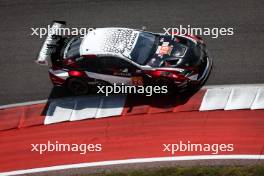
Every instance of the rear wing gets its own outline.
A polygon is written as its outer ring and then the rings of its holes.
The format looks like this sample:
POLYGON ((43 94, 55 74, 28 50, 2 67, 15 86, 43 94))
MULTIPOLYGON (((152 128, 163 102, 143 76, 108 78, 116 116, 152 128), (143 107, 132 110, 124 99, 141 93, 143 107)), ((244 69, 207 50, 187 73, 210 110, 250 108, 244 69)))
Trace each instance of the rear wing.
POLYGON ((48 65, 48 60, 50 60, 51 55, 53 46, 56 45, 57 40, 56 39, 59 35, 60 34, 59 31, 60 28, 64 28, 66 26, 66 22, 64 21, 54 21, 52 25, 52 26, 48 32, 48 34, 41 48, 37 58, 36 63, 43 65, 48 65))

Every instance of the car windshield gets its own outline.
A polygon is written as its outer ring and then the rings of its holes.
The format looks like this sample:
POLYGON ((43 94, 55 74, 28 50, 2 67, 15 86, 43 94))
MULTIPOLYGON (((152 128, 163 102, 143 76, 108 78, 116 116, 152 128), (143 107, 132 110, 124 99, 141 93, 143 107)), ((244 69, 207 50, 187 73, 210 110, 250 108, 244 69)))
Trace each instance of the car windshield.
POLYGON ((130 54, 131 59, 135 62, 141 65, 145 65, 149 59, 154 53, 156 49, 157 45, 158 37, 152 34, 144 32, 141 32, 138 37, 137 43, 136 44, 134 48, 130 54))

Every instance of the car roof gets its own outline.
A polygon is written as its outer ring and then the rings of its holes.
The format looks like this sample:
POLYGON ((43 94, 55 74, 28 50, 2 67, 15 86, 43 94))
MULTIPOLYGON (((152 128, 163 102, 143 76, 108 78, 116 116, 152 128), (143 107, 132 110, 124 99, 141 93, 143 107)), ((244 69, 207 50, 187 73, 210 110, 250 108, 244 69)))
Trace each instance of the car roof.
POLYGON ((139 31, 137 30, 132 29, 128 28, 117 28, 114 27, 110 28, 98 28, 88 33, 84 38, 81 44, 80 49, 80 55, 105 55, 123 57, 123 53, 126 49, 134 33, 139 33, 139 31))

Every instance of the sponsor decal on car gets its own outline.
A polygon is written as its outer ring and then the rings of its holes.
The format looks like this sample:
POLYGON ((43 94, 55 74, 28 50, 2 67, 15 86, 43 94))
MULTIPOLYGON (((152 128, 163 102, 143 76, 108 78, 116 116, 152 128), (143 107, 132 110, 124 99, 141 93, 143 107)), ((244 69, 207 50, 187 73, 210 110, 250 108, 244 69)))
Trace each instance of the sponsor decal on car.
POLYGON ((135 85, 143 85, 143 78, 140 76, 135 76, 133 77, 132 78, 132 84, 135 85))
POLYGON ((158 46, 158 50, 157 48, 156 53, 157 54, 161 57, 164 55, 170 55, 173 48, 172 46, 169 46, 169 42, 163 42, 161 46, 158 46))

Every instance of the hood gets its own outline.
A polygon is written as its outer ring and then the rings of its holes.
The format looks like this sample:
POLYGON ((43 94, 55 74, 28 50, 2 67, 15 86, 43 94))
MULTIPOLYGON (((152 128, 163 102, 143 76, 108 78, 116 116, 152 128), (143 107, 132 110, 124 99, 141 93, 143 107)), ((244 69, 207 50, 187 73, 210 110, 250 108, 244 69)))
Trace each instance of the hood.
POLYGON ((192 67, 196 66, 200 64, 203 52, 200 44, 189 39, 184 37, 178 36, 173 37, 169 36, 161 36, 160 39, 157 49, 153 57, 149 62, 148 65, 152 66, 153 67, 192 67))

